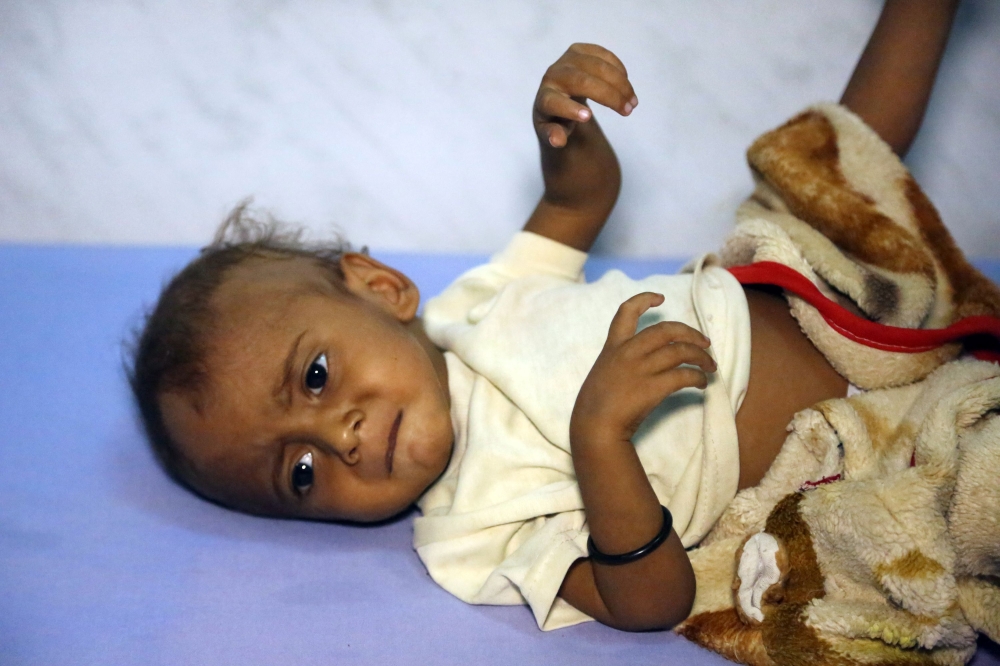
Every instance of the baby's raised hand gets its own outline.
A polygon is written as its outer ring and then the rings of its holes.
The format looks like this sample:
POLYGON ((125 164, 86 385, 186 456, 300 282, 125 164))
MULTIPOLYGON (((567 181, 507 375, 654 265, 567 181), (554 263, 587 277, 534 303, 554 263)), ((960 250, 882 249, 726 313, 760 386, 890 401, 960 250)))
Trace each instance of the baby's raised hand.
POLYGON ((706 350, 710 345, 708 338, 698 331, 680 322, 660 322, 635 333, 640 316, 650 308, 663 304, 664 296, 646 291, 630 298, 621 305, 612 321, 606 343, 583 384, 577 398, 571 421, 571 438, 575 446, 579 437, 598 442, 630 440, 642 422, 664 398, 685 387, 706 388, 708 380, 706 373, 716 371, 716 363, 706 350))
POLYGON ((627 116, 639 104, 624 66, 612 52, 598 45, 577 43, 572 45, 559 59, 548 68, 542 79, 533 107, 533 123, 540 140, 556 148, 565 146, 577 123, 589 121, 593 114, 586 104, 587 98, 627 116))

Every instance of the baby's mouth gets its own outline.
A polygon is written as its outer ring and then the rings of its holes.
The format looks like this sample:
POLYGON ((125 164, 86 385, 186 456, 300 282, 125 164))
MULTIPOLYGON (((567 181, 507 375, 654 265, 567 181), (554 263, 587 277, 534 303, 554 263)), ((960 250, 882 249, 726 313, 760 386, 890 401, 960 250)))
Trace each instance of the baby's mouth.
POLYGON ((403 414, 402 410, 400 410, 391 428, 388 438, 388 446, 385 458, 387 470, 389 474, 392 474, 394 453, 396 446, 398 433, 403 414))

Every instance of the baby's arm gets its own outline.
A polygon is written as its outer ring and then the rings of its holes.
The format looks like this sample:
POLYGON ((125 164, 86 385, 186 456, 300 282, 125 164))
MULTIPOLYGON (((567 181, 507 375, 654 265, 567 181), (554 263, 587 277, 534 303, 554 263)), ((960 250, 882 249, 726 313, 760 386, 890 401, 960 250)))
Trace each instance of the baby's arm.
POLYGON ((614 206, 620 188, 621 174, 615 154, 586 104, 588 98, 628 116, 638 102, 622 63, 614 54, 600 46, 588 44, 574 44, 545 72, 534 103, 533 120, 539 140, 545 192, 523 229, 588 252, 614 206))
MULTIPOLYGON (((570 435, 573 462, 593 543, 602 553, 614 555, 631 552, 650 542, 665 523, 659 501, 650 484, 631 439, 641 423, 665 397, 685 387, 706 387, 706 372, 716 371, 715 363, 706 351, 710 341, 697 330, 678 322, 661 322, 636 333, 637 321, 647 309, 663 304, 663 295, 642 292, 623 303, 612 322, 607 341, 579 393, 571 418, 570 435)), ((563 599, 599 621, 621 629, 642 630, 672 627, 687 617, 694 599, 695 579, 689 560, 677 533, 671 529, 668 539, 644 557, 626 564, 606 565, 589 558, 575 562, 558 592, 563 599)))
POLYGON ((856 113, 886 141, 899 156, 905 156, 921 124, 959 0, 886 0, 881 16, 842 96, 841 103, 856 113))

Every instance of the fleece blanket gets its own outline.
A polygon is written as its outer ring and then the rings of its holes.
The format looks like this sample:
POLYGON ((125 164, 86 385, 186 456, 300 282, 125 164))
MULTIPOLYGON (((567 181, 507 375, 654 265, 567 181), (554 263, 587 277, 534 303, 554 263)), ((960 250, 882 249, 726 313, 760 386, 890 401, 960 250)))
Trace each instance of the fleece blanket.
MULTIPOLYGON (((699 643, 746 664, 962 664, 974 655, 977 631, 1000 641, 1000 458, 1000 365, 959 357, 974 341, 956 341, 916 351, 864 344, 827 321, 816 307, 786 290, 790 308, 806 335, 844 377, 867 392, 818 404, 793 418, 785 445, 761 484, 738 494, 706 539, 690 554, 699 584, 695 607, 678 631, 699 643)), ((824 105, 811 108, 755 141, 747 155, 757 187, 738 211, 736 227, 718 256, 726 267, 776 261, 808 279, 826 298, 883 325, 914 329, 942 329, 969 318, 1000 315, 1000 290, 966 261, 929 201, 898 158, 861 120, 840 106, 824 105)))

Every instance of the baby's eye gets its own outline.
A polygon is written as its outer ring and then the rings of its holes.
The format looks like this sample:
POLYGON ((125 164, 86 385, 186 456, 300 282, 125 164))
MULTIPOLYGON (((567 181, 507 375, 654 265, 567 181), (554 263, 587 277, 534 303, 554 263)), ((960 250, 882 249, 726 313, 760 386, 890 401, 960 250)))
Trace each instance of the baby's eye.
POLYGON ((313 469, 313 453, 307 452, 298 459, 293 468, 291 478, 291 482, 292 488, 296 494, 303 495, 308 492, 312 485, 314 476, 313 469))
POLYGON ((306 372, 305 383, 308 390, 315 395, 319 395, 324 387, 326 383, 328 375, 328 364, 326 354, 320 354, 310 365, 306 372))

